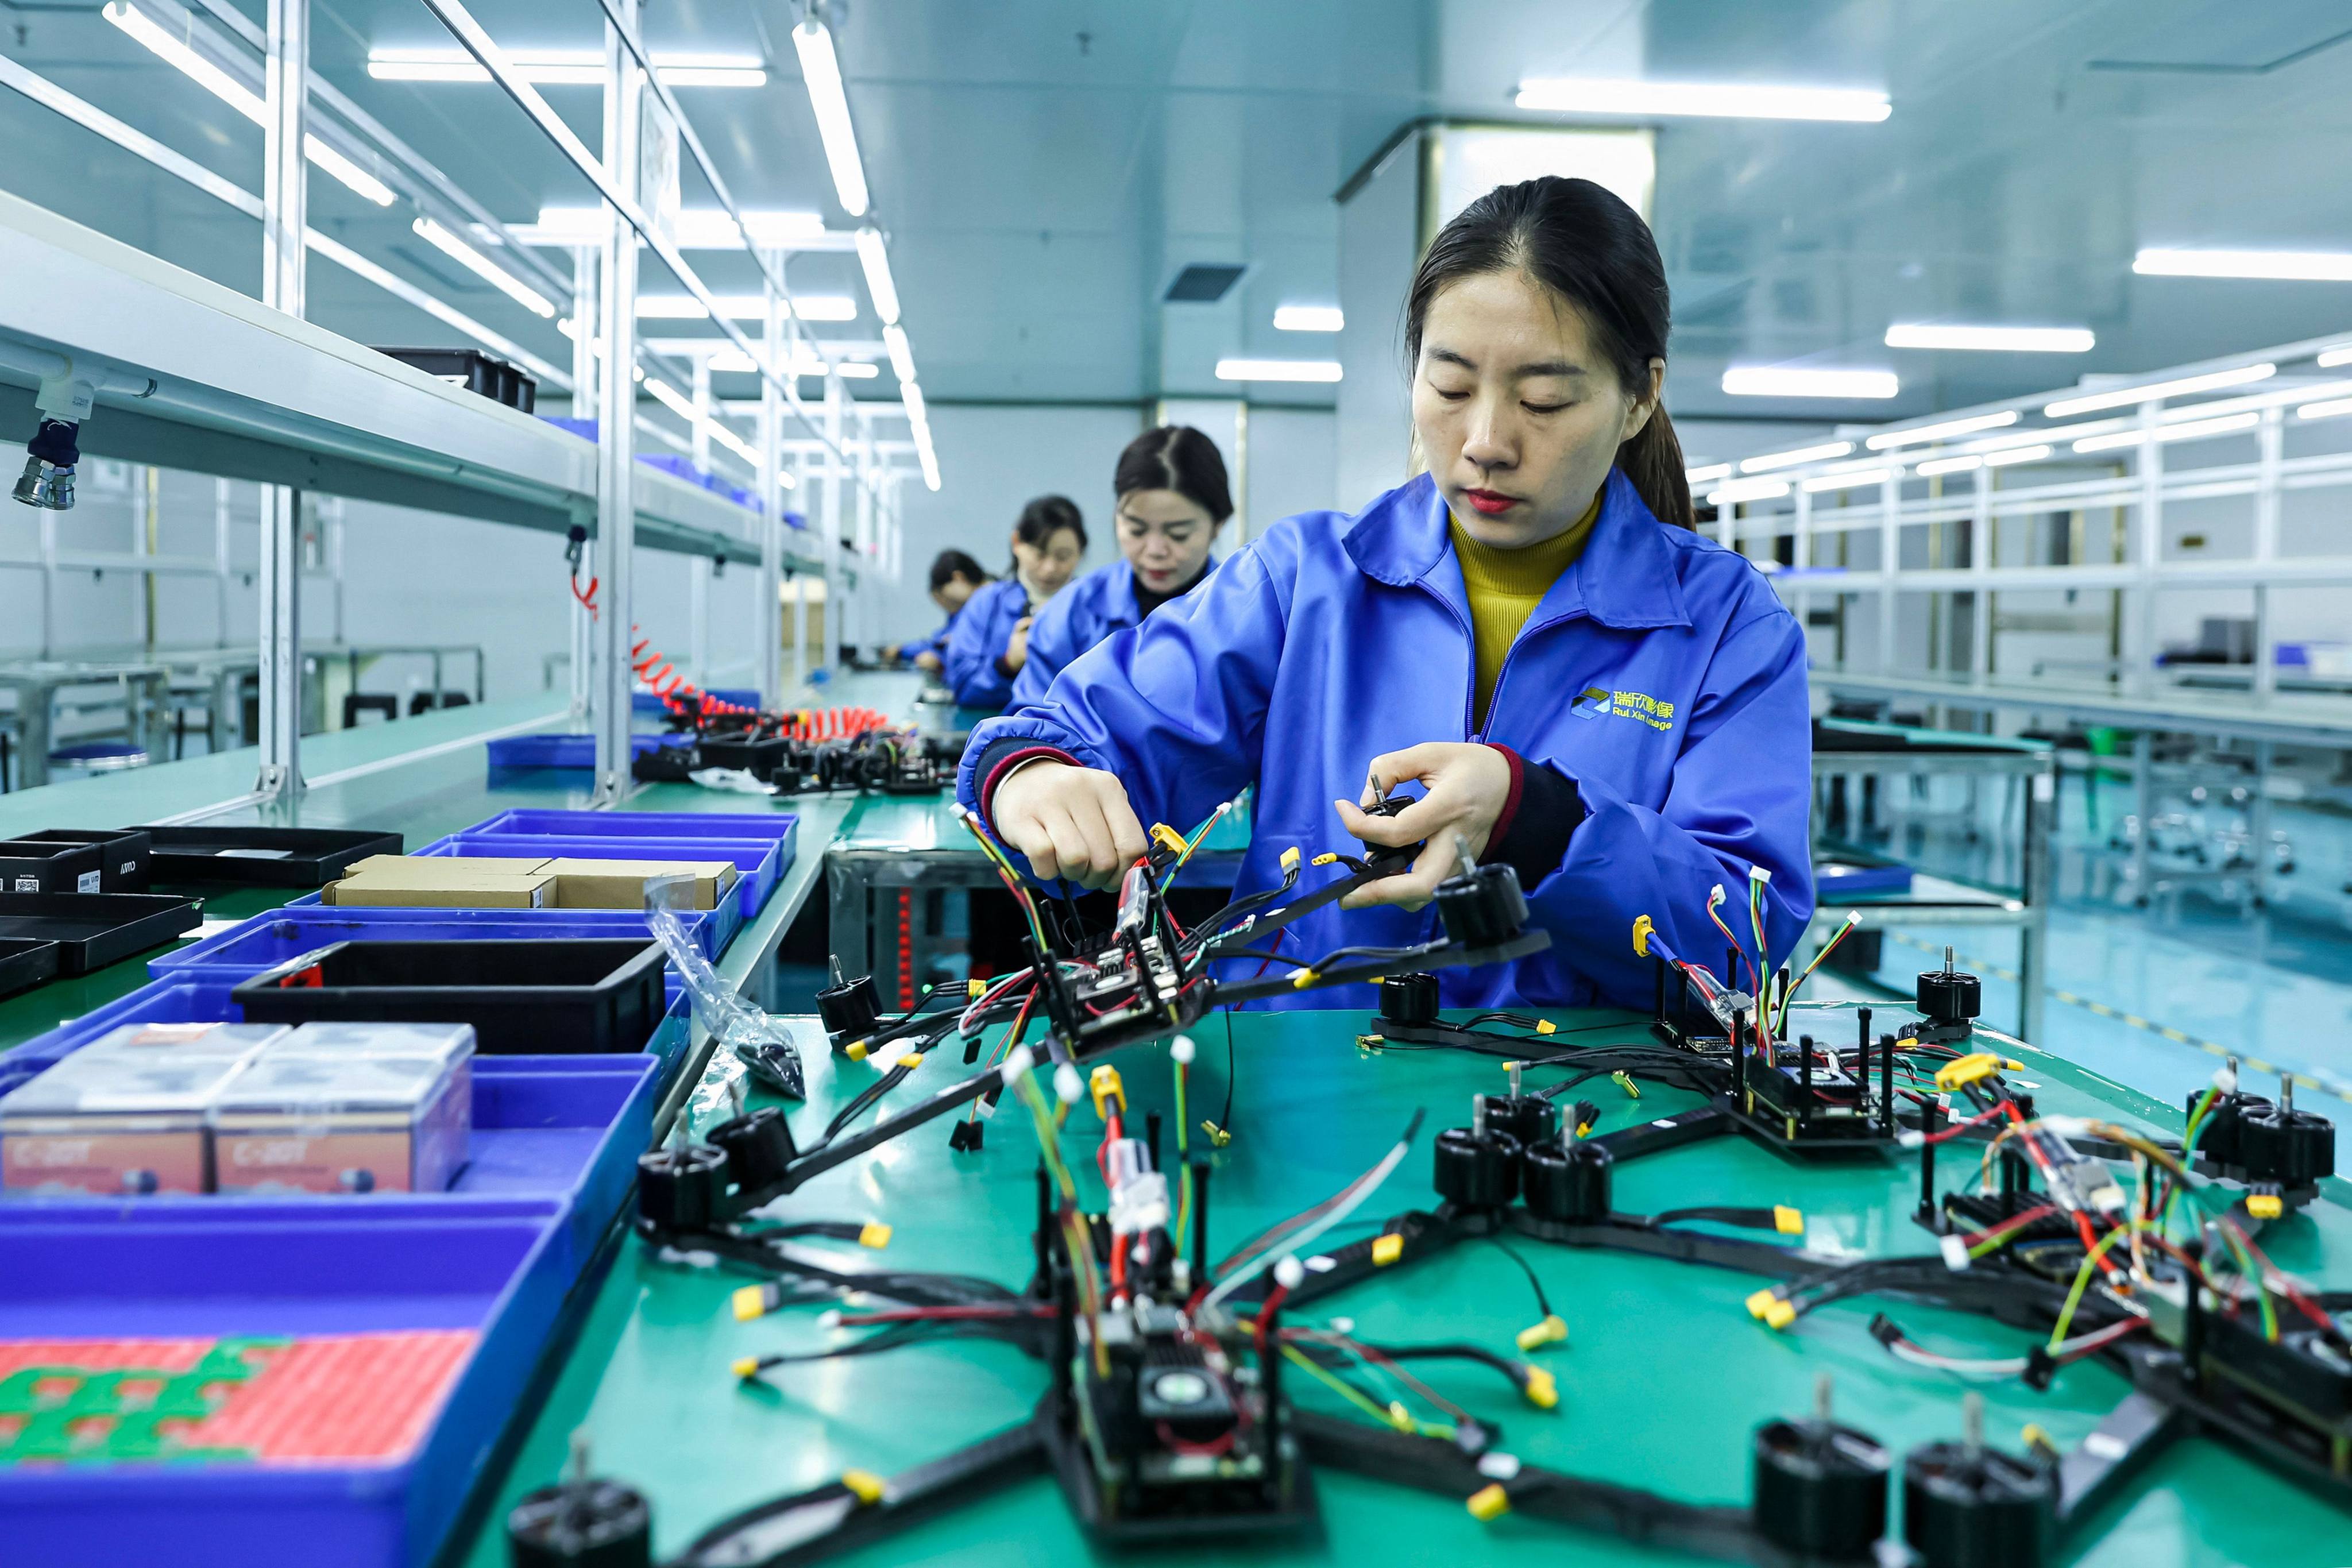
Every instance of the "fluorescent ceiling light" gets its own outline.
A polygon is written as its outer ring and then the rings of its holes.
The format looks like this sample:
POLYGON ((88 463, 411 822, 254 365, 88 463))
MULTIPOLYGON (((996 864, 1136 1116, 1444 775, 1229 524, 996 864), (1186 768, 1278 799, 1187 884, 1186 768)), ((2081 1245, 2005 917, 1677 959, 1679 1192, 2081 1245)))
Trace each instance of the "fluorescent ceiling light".
MULTIPOLYGON (((101 13, 107 20, 258 126, 266 126, 268 117, 265 100, 126 0, 110 0, 101 13)), ((373 205, 389 207, 395 194, 380 180, 313 135, 305 135, 304 153, 307 160, 373 205)))
POLYGON ((1342 366, 1336 361, 1227 358, 1218 360, 1214 372, 1217 380, 1240 382, 1338 383, 1342 379, 1342 366))
POLYGON ((411 225, 415 233, 542 319, 554 319, 557 310, 552 302, 512 276, 445 226, 431 218, 420 216, 411 225))
POLYGON ((1278 331, 1338 332, 1344 329, 1344 316, 1341 308, 1336 306, 1286 305, 1276 308, 1272 324, 1278 331))
POLYGON ((1686 468, 1685 473, 1686 483, 1694 487, 1728 477, 1733 472, 1733 466, 1727 462, 1686 468))
POLYGON ((2050 402, 2042 410, 2046 416, 2055 418, 2243 384, 2271 377, 2276 371, 2275 363, 2261 363, 2231 370, 2156 383, 2146 384, 2050 402))
POLYGON ((1986 468, 1998 468, 2017 464, 2042 460, 2053 455, 2053 448, 2045 443, 2030 446, 2005 448, 1986 453, 1982 460, 1986 468))
POLYGON ((2162 444, 2217 436, 2253 427, 2261 416, 2252 411, 2216 418, 2190 421, 2161 427, 2152 431, 2128 430, 2082 438, 2073 443, 2073 450, 2080 454, 2127 447, 2150 440, 2162 444))
POLYGON ((2322 251, 2143 248, 2136 256, 2132 270, 2140 275, 2284 280, 2352 281, 2352 253, 2322 251))
POLYGON ((1740 472, 1751 474, 1826 459, 1843 457, 1854 450, 1851 441, 1837 441, 1743 459, 1738 465, 1740 472))
POLYGON ((1788 481, 1764 479, 1732 479, 1706 496, 1706 504, 1715 507, 1789 496, 1791 487, 1788 481))
POLYGON ((794 27, 793 37, 839 203, 851 217, 862 216, 867 212, 869 194, 855 136, 832 35, 823 24, 808 22, 794 27))
POLYGON ((2352 398, 2342 398, 2305 405, 2296 409, 2298 419, 2315 420, 2344 416, 2352 414, 2352 398))
POLYGON ((1864 445, 1871 451, 1883 451, 2004 426, 2016 423, 2021 416, 2014 409, 1972 416, 1901 430, 1885 432, 1867 437, 1864 445))
POLYGON ((1877 90, 1727 83, 1675 83, 1601 79, 1530 79, 1520 81, 1515 101, 1519 109, 1565 112, 1638 116, 1686 116, 1874 122, 1886 121, 1892 110, 1886 94, 1877 90))
POLYGON ((927 404, 919 385, 910 383, 902 386, 901 400, 917 448, 919 460, 927 488, 935 492, 940 489, 940 470, 928 418, 927 404))
POLYGON ((1734 367, 1726 370, 1721 380, 1721 391, 1730 395, 1846 399, 1886 399, 1897 395, 1900 382, 1892 371, 1855 369, 1815 369, 1760 366, 1734 367))
MULTIPOLYGON (((639 295, 636 303, 637 319, 645 321, 702 321, 709 318, 700 301, 688 295, 639 295)), ((787 302, 787 313, 806 321, 843 321, 855 320, 858 312, 856 300, 850 296, 821 295, 795 297, 787 302)), ((759 294, 722 294, 714 296, 724 314, 732 321, 761 321, 765 317, 765 297, 759 294)))
POLYGON ((1879 485, 1898 471, 1887 467, 1875 467, 1821 476, 1803 480, 1801 487, 1805 493, 1812 494, 1879 485))
POLYGON ((1912 349, 2031 353, 2084 353, 2095 346, 2095 335, 2088 328, 2039 327, 1928 323, 1896 323, 1887 328, 1884 340, 1887 347, 1912 349))
MULTIPOLYGON (((530 242, 552 245, 591 245, 602 243, 607 216, 603 206, 542 206, 537 222, 525 236, 530 242)), ((724 208, 688 208, 677 214, 674 241, 681 250, 743 250, 743 231, 724 208)), ((745 209, 744 219, 755 246, 786 248, 798 241, 822 237, 825 232, 822 216, 816 213, 785 209, 745 209)))
POLYGON ((856 249, 869 295, 877 315, 886 326, 898 322, 900 305, 890 269, 887 245, 879 230, 870 226, 857 230, 856 249))
MULTIPOLYGON (((370 77, 381 80, 435 83, 488 83, 491 74, 465 48, 443 47, 385 47, 371 49, 368 64, 370 77)), ((662 84, 671 87, 759 88, 765 84, 764 60, 756 56, 688 54, 655 50, 650 57, 662 84)), ((509 60, 520 79, 536 86, 603 86, 605 79, 605 58, 602 50, 529 49, 508 49, 509 60)))
POLYGON ((1974 470, 1982 467, 1985 459, 1977 456, 1958 456, 1925 460, 1915 465, 1915 473, 1921 477, 1929 477, 1974 470))
POLYGON ((903 327, 896 322, 884 327, 883 338, 894 374, 903 384, 911 384, 917 379, 909 342, 903 327))
POLYGON ((2315 363, 2319 368, 2332 368, 2352 363, 2352 344, 2346 344, 2322 352, 2316 358, 2315 363))

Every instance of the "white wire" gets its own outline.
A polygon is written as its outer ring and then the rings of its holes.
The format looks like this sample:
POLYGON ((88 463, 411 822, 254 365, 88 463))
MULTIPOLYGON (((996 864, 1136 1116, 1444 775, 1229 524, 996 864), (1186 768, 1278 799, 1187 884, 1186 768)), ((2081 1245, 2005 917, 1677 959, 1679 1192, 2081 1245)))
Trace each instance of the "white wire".
POLYGON ((1357 1190, 1320 1220, 1267 1251, 1220 1282, 1202 1302, 1201 1311, 1214 1306, 1228 1294, 1274 1264, 1282 1256, 1296 1255, 1309 1242, 1344 1222, 1382 1184, 1407 1153, 1410 1137, 1401 1140, 1360 1184, 1357 1190))

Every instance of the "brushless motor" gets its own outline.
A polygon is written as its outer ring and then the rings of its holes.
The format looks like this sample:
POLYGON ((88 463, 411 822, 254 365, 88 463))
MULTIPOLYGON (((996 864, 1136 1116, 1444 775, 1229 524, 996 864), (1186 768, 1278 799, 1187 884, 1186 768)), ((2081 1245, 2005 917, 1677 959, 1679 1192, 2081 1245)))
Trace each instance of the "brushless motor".
POLYGON ((1434 1186, 1441 1195, 1458 1207, 1487 1210, 1507 1205, 1517 1196, 1521 1149, 1517 1140, 1487 1125, 1485 1096, 1475 1099, 1472 1127, 1449 1129, 1438 1134, 1434 1147, 1434 1186))
POLYGON ((1555 1139, 1527 1144, 1521 1164, 1521 1183, 1528 1207, 1540 1218, 1560 1224, 1591 1225, 1603 1222, 1612 1211, 1612 1158, 1606 1148, 1583 1139, 1566 1142, 1555 1139))
POLYGON ((1516 873, 1508 865, 1492 863, 1468 868, 1437 885, 1435 899, 1448 940, 1475 949, 1498 945, 1517 935, 1527 921, 1528 907, 1516 873))
POLYGON ((1868 1435, 1835 1424, 1830 1413, 1830 1382, 1825 1373, 1817 1384, 1815 1415, 1810 1420, 1774 1420, 1759 1426, 1754 1441, 1754 1521, 1758 1531, 1774 1544, 1800 1557, 1833 1562, 1867 1562, 1886 1527, 1890 1462, 1885 1449, 1868 1435))
POLYGON ((1922 1018, 1941 1032, 1955 1031, 1964 1038, 1971 1022, 1981 1013, 1981 984, 1977 975, 1956 970, 1954 949, 1947 946, 1943 969, 1920 973, 1916 978, 1916 1003, 1922 1018))
MULTIPOLYGON (((2200 1124, 2194 1153, 2218 1166, 2241 1166, 2242 1119, 2251 1110, 2272 1108, 2273 1102, 2266 1098, 2232 1092, 2216 1095, 2200 1124)), ((2186 1096, 2186 1111, 2192 1118, 2208 1090, 2192 1090, 2186 1096)))
POLYGON ((2250 1182, 2274 1183, 2286 1189, 2310 1185, 2336 1170, 2335 1131, 2332 1121, 2316 1114, 2294 1109, 2292 1079, 2284 1081, 2280 1101, 2275 1106, 2263 1104, 2242 1110, 2238 1118, 2238 1161, 2250 1182))
POLYGON ((1981 1399, 1972 1393, 1964 1405, 1964 1440, 1925 1445, 1907 1455, 1904 1473, 1904 1537, 1924 1558, 1927 1568, 2041 1568, 2051 1553, 2055 1533, 2055 1480, 2049 1467, 1983 1446, 1981 1399))
POLYGON ((1380 1017, 1385 1022, 1421 1026, 1437 1023, 1440 1005, 1440 987, 1437 976, 1425 973, 1411 973, 1385 977, 1380 984, 1380 1017))
POLYGON ((509 1562, 516 1568, 650 1568, 650 1508, 643 1495, 624 1484, 608 1479, 581 1479, 541 1489, 524 1496, 508 1515, 509 1562))
POLYGON ((797 1151, 788 1125, 780 1109, 768 1106, 731 1119, 710 1131, 708 1141, 727 1155, 730 1178, 735 1185, 749 1191, 781 1181, 797 1151))
POLYGON ((1557 1139, 1559 1116, 1556 1105, 1538 1095, 1515 1093, 1487 1100, 1488 1125, 1515 1138, 1524 1147, 1557 1139))
POLYGON ((671 1233, 709 1229, 722 1217, 730 1162, 727 1153, 711 1145, 694 1143, 653 1150, 638 1157, 640 1216, 645 1225, 671 1233))
POLYGON ((837 1050, 873 1033, 881 1016, 878 992, 870 973, 853 982, 845 981, 838 959, 832 960, 833 987, 816 992, 815 1002, 830 1044, 837 1050))

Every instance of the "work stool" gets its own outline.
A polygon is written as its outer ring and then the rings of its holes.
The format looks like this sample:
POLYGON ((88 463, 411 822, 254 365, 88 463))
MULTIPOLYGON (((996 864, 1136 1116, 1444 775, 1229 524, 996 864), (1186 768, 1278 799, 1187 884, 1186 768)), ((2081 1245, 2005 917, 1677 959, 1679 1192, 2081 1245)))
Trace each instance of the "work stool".
POLYGON ((127 742, 98 742, 75 743, 50 751, 47 759, 51 771, 89 775, 119 772, 148 765, 152 758, 144 748, 127 742))
POLYGON ((436 708, 451 708, 470 705, 471 700, 467 693, 457 691, 445 691, 437 693, 427 691, 419 691, 410 694, 408 711, 412 716, 423 713, 436 708))
POLYGON ((399 716, 400 700, 396 695, 386 693, 346 693, 341 700, 342 729, 357 728, 359 715, 367 712, 378 713, 386 722, 395 721, 399 716))

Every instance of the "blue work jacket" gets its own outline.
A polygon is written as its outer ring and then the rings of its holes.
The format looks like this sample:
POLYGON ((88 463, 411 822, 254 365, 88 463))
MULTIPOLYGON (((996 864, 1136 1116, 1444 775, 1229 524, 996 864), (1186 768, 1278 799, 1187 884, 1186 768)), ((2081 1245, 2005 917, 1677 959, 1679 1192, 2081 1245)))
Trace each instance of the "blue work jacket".
MULTIPOLYGON (((1767 935, 1776 962, 1791 949, 1813 907, 1808 835, 1811 776, 1806 647, 1801 627, 1759 573, 1738 552, 1654 520, 1622 471, 1612 471, 1586 550, 1546 594, 1507 655, 1483 730, 1474 728, 1475 653, 1468 602, 1443 500, 1426 475, 1379 498, 1356 517, 1317 511, 1282 520, 1186 597, 1075 659, 1039 705, 976 726, 959 776, 959 797, 977 807, 982 754, 1012 755, 1003 742, 1055 748, 1120 778, 1141 821, 1190 828, 1247 785, 1257 785, 1255 830, 1236 894, 1277 884, 1284 850, 1359 852, 1331 803, 1359 797, 1373 757, 1424 742, 1489 741, 1571 782, 1583 812, 1559 864, 1527 887, 1532 921, 1551 932, 1551 947, 1514 963, 1440 972, 1446 1006, 1651 1005, 1654 971, 1631 946, 1633 921, 1644 914, 1685 959, 1717 963, 1726 946, 1706 913, 1710 887, 1724 884, 1744 943, 1748 867, 1768 868, 1767 935)), ((1437 934, 1436 911, 1328 907, 1296 921, 1280 951, 1304 963, 1344 945, 1402 946, 1437 934)), ((1301 992, 1276 1005, 1370 1005, 1369 985, 1301 992)), ((1302 888, 1338 872, 1307 870, 1302 888)))
POLYGON ((900 645, 897 654, 902 661, 910 662, 927 651, 939 655, 944 663, 949 645, 962 607, 959 606, 958 610, 950 613, 940 630, 931 636, 900 645))
MULTIPOLYGON (((1087 574, 1065 589, 1038 612, 1028 638, 1024 666, 1013 680, 1011 708, 1017 710, 1041 700, 1057 675, 1082 653, 1119 631, 1135 627, 1143 618, 1131 564, 1122 559, 1087 574)), ((1213 563, 1207 563, 1202 572, 1213 571, 1213 563)))
POLYGON ((968 600, 950 628, 945 657, 945 678, 961 707, 1003 710, 1012 698, 1013 679, 1000 672, 997 661, 1007 648, 1014 625, 1028 613, 1028 592, 1014 574, 981 586, 968 600))

